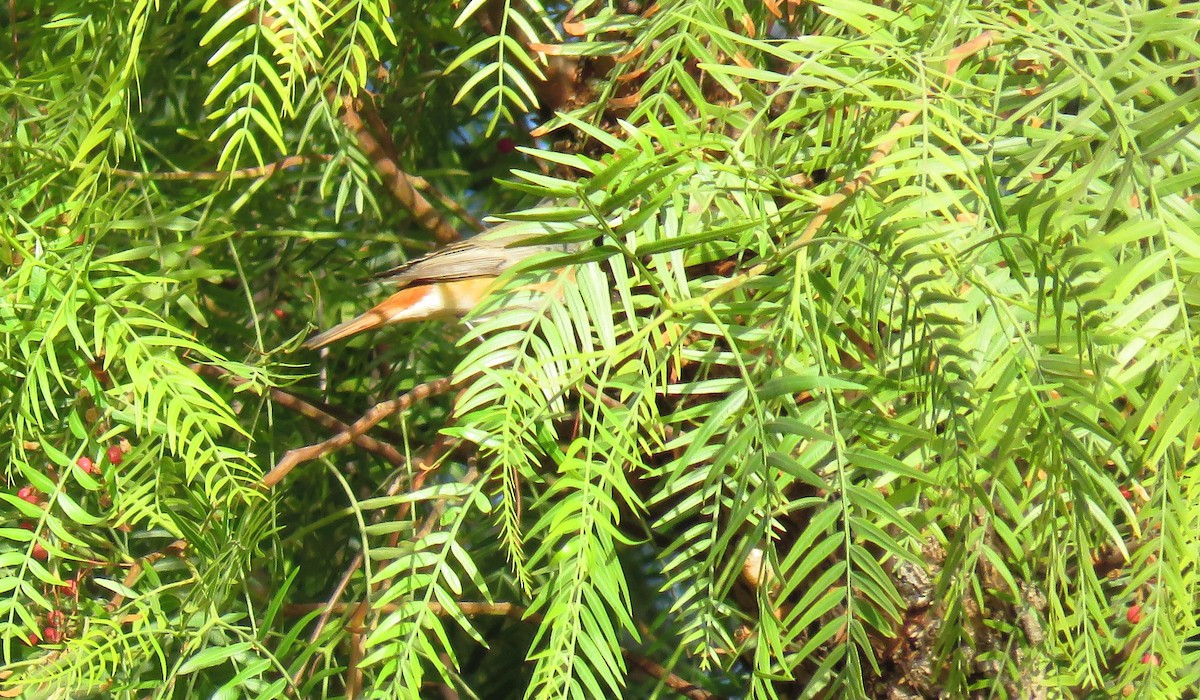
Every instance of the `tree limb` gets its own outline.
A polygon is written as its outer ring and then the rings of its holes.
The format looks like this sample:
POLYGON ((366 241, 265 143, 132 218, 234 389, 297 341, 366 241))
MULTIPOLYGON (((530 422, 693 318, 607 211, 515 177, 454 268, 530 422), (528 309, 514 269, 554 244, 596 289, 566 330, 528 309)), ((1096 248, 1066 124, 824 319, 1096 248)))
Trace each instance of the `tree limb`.
MULTIPOLYGON (((328 429, 343 432, 350 430, 350 425, 309 402, 301 398, 277 388, 269 387, 268 395, 272 401, 309 419, 328 429)), ((400 467, 407 465, 407 460, 393 444, 361 433, 353 438, 354 444, 381 457, 395 466, 400 467)), ((220 368, 210 365, 194 364, 191 368, 198 374, 221 380, 235 387, 239 387, 252 383, 247 380, 224 372, 220 368)))
POLYGON ((361 150, 370 160, 391 194, 408 210, 420 226, 431 232, 439 243, 446 244, 459 240, 460 234, 415 188, 412 177, 400 169, 398 164, 388 153, 389 147, 394 152, 395 148, 388 133, 374 134, 364 121, 361 110, 370 109, 364 101, 346 96, 340 96, 330 88, 325 95, 336 104, 340 101, 342 109, 340 119, 357 140, 361 150))
POLYGON ((399 398, 383 402, 373 407, 344 431, 322 442, 302 448, 289 450, 269 473, 264 476, 259 485, 263 490, 269 490, 281 481, 298 464, 319 458, 349 444, 392 413, 405 410, 417 402, 438 394, 444 393, 455 385, 455 380, 447 377, 425 383, 417 386, 399 398))

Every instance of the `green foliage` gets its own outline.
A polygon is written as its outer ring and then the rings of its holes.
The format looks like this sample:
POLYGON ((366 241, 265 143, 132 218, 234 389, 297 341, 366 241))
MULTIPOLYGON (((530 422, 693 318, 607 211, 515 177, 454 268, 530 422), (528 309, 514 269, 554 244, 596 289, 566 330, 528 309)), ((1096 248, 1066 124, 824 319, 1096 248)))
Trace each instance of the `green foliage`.
POLYGON ((478 88, 481 92, 472 109, 472 115, 490 107, 492 115, 488 122, 488 134, 501 122, 514 122, 538 106, 539 100, 533 83, 546 79, 546 75, 538 61, 532 58, 524 45, 539 42, 545 33, 559 41, 561 37, 542 3, 537 0, 523 0, 519 3, 509 0, 471 0, 454 22, 456 29, 474 18, 486 26, 495 25, 495 33, 473 43, 456 57, 445 70, 471 69, 471 73, 462 84, 456 95, 457 102, 478 88))
POLYGON ((6 490, 0 497, 0 682, 29 696, 198 697, 423 697, 443 686, 469 697, 661 697, 685 683, 722 697, 879 697, 891 682, 917 694, 1014 696, 1041 686, 1051 693, 1186 697, 1197 682, 1200 382, 1194 326, 1200 304, 1199 20, 1187 4, 742 3, 738 0, 554 4, 479 0, 448 9, 366 0, 331 2, 24 3, 7 11, 0 144, 0 437, 6 490), (583 244, 576 253, 531 258, 464 326, 428 323, 359 337, 318 356, 297 350, 301 337, 366 308, 363 279, 434 246, 428 233, 380 187, 375 159, 338 120, 344 97, 372 104, 397 149, 388 156, 475 214, 507 212, 547 239, 583 244), (406 459, 350 447, 300 466, 270 491, 258 482, 288 451, 325 440, 331 430, 272 391, 281 389, 344 423, 430 379, 454 375, 458 393, 416 401, 372 431, 406 459), (578 62, 570 111, 547 116, 541 142, 520 135, 542 94, 551 54, 578 62), (491 141, 498 129, 532 147, 508 154, 491 141), (300 156, 274 171, 248 170, 288 156, 300 156))

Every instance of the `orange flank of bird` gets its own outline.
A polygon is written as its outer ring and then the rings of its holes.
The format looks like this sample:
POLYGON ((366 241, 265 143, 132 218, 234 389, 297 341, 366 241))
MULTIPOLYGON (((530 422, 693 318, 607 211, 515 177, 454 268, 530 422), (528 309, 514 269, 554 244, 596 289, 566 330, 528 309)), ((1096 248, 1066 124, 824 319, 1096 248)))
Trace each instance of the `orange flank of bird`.
POLYGON ((496 281, 496 277, 477 277, 404 288, 361 315, 334 327, 309 339, 302 346, 306 348, 317 349, 348 336, 387 324, 440 318, 465 316, 477 306, 496 281))

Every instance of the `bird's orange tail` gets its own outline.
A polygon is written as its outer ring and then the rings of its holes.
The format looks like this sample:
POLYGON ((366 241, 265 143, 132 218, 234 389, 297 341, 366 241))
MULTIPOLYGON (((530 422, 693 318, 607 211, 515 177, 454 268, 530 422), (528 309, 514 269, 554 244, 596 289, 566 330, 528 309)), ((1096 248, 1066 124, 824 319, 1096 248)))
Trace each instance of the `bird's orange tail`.
POLYGON ((348 336, 380 326, 384 323, 384 317, 374 309, 338 325, 310 338, 303 343, 302 347, 308 349, 317 349, 348 336))

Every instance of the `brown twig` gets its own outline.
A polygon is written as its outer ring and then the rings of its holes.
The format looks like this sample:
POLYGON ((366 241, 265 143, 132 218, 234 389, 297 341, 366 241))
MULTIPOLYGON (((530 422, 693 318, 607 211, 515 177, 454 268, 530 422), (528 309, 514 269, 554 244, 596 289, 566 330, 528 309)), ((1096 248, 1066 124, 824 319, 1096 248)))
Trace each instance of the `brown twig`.
POLYGON ((634 667, 651 677, 658 679, 666 686, 677 694, 690 700, 717 700, 717 696, 689 682, 648 658, 622 648, 623 657, 634 667))
MULTIPOLYGON (((452 687, 446 683, 435 683, 443 700, 460 700, 460 694, 452 687)), ((442 665, 448 668, 454 664, 453 659, 444 651, 439 654, 439 659, 442 665)))
POLYGON ((11 30, 12 52, 11 58, 13 67, 13 73, 14 77, 20 77, 21 69, 19 46, 19 36, 17 28, 17 24, 18 20, 16 8, 16 0, 9 0, 9 18, 11 30))
POLYGON ((111 174, 136 180, 173 181, 179 180, 200 181, 228 180, 271 177, 278 170, 314 162, 329 162, 333 156, 326 154, 318 154, 309 156, 297 155, 287 157, 275 162, 259 166, 230 171, 189 171, 167 172, 146 172, 115 168, 110 170, 111 174))
MULTIPOLYGON (((797 251, 808 243, 834 210, 855 193, 871 183, 879 163, 891 153, 899 139, 899 132, 911 124, 919 115, 922 109, 914 109, 899 116, 889 129, 887 138, 873 149, 866 164, 853 179, 843 185, 837 192, 824 198, 819 205, 816 214, 797 239, 784 248, 779 258, 783 258, 797 251)), ((999 34, 986 30, 978 36, 963 43, 950 51, 944 83, 949 83, 965 58, 990 46, 998 40, 999 34)), ((777 587, 772 569, 760 550, 756 550, 744 563, 740 578, 754 589, 765 583, 768 589, 777 587)), ((724 285, 724 290, 745 282, 765 272, 768 268, 768 263, 762 262, 724 285)), ((771 607, 778 618, 791 611, 787 603, 771 607)))
MULTIPOLYGON (((149 554, 135 562, 130 568, 122 582, 124 589, 131 589, 136 583, 145 567, 165 557, 169 553, 182 554, 189 544, 183 540, 176 540, 163 549, 149 554)), ((106 609, 110 612, 115 611, 124 600, 123 594, 116 592, 106 605, 106 609)))
MULTIPOLYGON (((526 618, 526 609, 518 604, 500 602, 496 603, 474 602, 467 601, 457 604, 458 610, 468 617, 477 616, 494 616, 507 617, 519 621, 529 620, 540 621, 540 616, 533 615, 526 618)), ((328 607, 331 614, 343 614, 354 611, 362 602, 350 602, 328 606, 322 603, 308 603, 288 604, 283 607, 283 614, 292 617, 298 617, 328 607)), ((394 603, 377 606, 377 610, 382 613, 396 612, 407 604, 394 603)), ((446 608, 436 601, 429 601, 429 610, 432 614, 441 616, 447 614, 446 608)))
POLYGON ((304 447, 290 450, 282 457, 273 469, 264 476, 259 485, 266 490, 271 489, 290 473, 293 468, 303 462, 317 459, 349 444, 392 413, 404 410, 419 401, 447 391, 455 385, 453 378, 440 378, 417 386, 399 398, 383 402, 373 407, 345 430, 322 442, 304 447))
POLYGON ((597 388, 588 384, 583 384, 580 387, 583 392, 601 401, 607 407, 611 409, 618 409, 625 408, 625 405, 618 400, 603 393, 597 388))
MULTIPOLYGON (((350 430, 350 425, 303 399, 277 388, 272 387, 267 390, 269 396, 276 404, 289 409, 311 420, 328 429, 343 432, 350 430)), ((363 434, 354 436, 353 442, 360 447, 381 457, 395 466, 404 466, 408 462, 402 453, 391 443, 363 434)), ((223 372, 220 368, 209 365, 194 364, 190 367, 199 374, 221 380, 235 387, 240 387, 252 383, 245 379, 223 372)))
MULTIPOLYGON (((900 131, 910 125, 919 116, 921 109, 915 109, 902 114, 890 127, 887 138, 873 149, 866 164, 853 179, 847 182, 835 193, 826 197, 820 202, 816 214, 797 239, 788 244, 775 258, 783 260, 809 243, 823 223, 828 220, 833 211, 855 193, 871 183, 877 166, 894 148, 898 140, 900 131)), ((995 32, 987 31, 951 50, 948 61, 945 82, 949 82, 965 58, 992 45, 999 38, 995 32)), ((757 559, 752 557, 744 562, 740 578, 754 589, 764 580, 770 584, 773 574, 769 565, 758 551, 757 559)), ((742 274, 733 277, 715 292, 720 294, 743 284, 767 271, 771 263, 760 262, 742 274)), ((777 616, 785 615, 788 607, 783 604, 773 608, 777 616)))
MULTIPOLYGON (((818 208, 817 213, 791 247, 808 242, 833 211, 857 191, 869 185, 873 178, 875 169, 880 161, 894 148, 897 138, 893 136, 879 145, 872 151, 867 164, 854 179, 844 184, 837 192, 824 198, 818 208)), ((893 135, 910 124, 919 114, 919 110, 912 110, 900 116, 888 131, 893 135)))
POLYGON ((427 192, 462 221, 477 232, 485 231, 489 227, 480 219, 466 210, 462 205, 443 193, 421 176, 410 176, 410 180, 416 189, 427 192))
MULTIPOLYGON (((411 538, 414 541, 419 541, 430 535, 438 524, 445 510, 446 498, 440 498, 435 501, 430 513, 411 538)), ((466 473, 457 481, 462 485, 469 485, 475 482, 479 474, 476 466, 471 466, 466 473)), ((399 532, 393 534, 388 546, 397 547, 399 532)), ((390 579, 379 581, 376 588, 386 588, 390 586, 390 579)), ((438 448, 436 444, 434 449, 438 448)))

